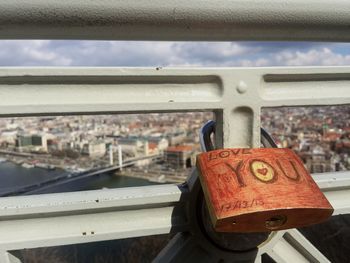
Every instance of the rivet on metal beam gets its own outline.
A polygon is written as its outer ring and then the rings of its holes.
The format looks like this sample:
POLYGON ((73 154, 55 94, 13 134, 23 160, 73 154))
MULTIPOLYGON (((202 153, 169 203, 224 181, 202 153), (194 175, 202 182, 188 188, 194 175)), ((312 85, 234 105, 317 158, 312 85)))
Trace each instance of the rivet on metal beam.
POLYGON ((240 92, 238 93, 242 94, 246 92, 248 87, 247 88, 247 84, 243 81, 240 81, 237 86, 236 88, 237 92, 240 92))

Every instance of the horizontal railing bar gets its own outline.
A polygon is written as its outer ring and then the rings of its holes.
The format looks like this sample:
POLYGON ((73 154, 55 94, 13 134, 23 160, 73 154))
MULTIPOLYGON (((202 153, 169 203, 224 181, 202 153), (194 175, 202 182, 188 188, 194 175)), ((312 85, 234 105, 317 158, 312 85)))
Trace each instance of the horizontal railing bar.
POLYGON ((335 105, 350 104, 350 74, 349 70, 343 67, 325 68, 315 67, 317 68, 308 67, 304 67, 289 71, 283 68, 279 70, 272 69, 271 71, 263 75, 263 80, 261 88, 261 96, 263 100, 262 106, 270 107, 287 106, 320 105, 335 105))
MULTIPOLYGON (((84 191, 65 193, 60 193, 33 195, 26 196, 6 197, 0 198, 0 220, 4 217, 15 216, 13 217, 34 214, 43 214, 75 211, 94 210, 110 208, 122 209, 127 207, 149 205, 147 206, 167 205, 181 201, 186 202, 187 188, 182 188, 176 185, 170 184, 165 185, 160 185, 122 188, 84 191)), ((318 174, 313 174, 313 178, 324 192, 342 188, 350 188, 350 171, 348 172, 338 172, 318 174)))
POLYGON ((0 103, 0 117, 11 116, 52 115, 157 112, 174 112, 224 110, 230 111, 238 107, 249 107, 255 111, 260 107, 299 106, 316 105, 341 105, 350 103, 350 82, 347 78, 350 74, 350 67, 311 67, 277 68, 224 68, 220 69, 206 68, 185 69, 179 68, 35 68, 0 68, 0 93, 4 99, 0 103), (242 82, 246 83, 246 92, 237 92, 237 85, 242 82))
POLYGON ((90 211, 96 212, 102 210, 111 209, 118 210, 133 209, 133 207, 139 207, 146 206, 150 208, 162 206, 171 206, 175 203, 185 200, 187 192, 187 188, 181 188, 176 185, 168 184, 170 185, 160 185, 122 188, 84 191, 64 193, 58 193, 34 195, 25 196, 7 197, 0 198, 0 220, 10 217, 16 218, 38 214, 43 215, 53 213, 65 213, 72 212, 87 213, 90 211))
POLYGON ((326 191, 330 191, 336 189, 342 188, 346 188, 350 189, 350 171, 341 171, 337 172, 317 173, 312 175, 314 180, 316 181, 318 185, 324 192, 326 191))
MULTIPOLYGON (((89 242, 149 235, 162 234, 186 230, 188 226, 185 210, 188 194, 186 188, 182 188, 175 185, 160 185, 154 186, 137 187, 53 194, 0 198, 0 233, 0 250, 13 250, 23 248, 30 248, 89 242), (35 218, 36 214, 40 216, 35 218)), ((335 209, 335 214, 350 213, 349 182, 350 172, 339 172, 313 175, 316 181, 325 193, 335 209), (335 178, 339 178, 339 182, 348 182, 340 188, 335 178)))
POLYGON ((309 83, 305 82, 298 82, 290 83, 285 86, 276 84, 272 85, 268 88, 263 88, 263 94, 262 96, 264 101, 262 102, 263 106, 270 107, 288 106, 327 105, 336 105, 349 104, 350 102, 350 81, 341 83, 330 82, 323 82, 316 83, 312 82, 309 83))
POLYGON ((0 93, 5 100, 0 101, 0 115, 5 116, 24 115, 62 115, 72 113, 105 113, 109 112, 118 113, 155 112, 200 111, 222 108, 223 92, 223 86, 221 77, 213 71, 198 70, 190 73, 185 70, 164 70, 157 68, 108 68, 104 69, 96 68, 54 68, 48 69, 36 68, 12 69, 0 68, 0 93))
MULTIPOLYGON (((66 212, 78 210, 93 210, 107 208, 120 208, 133 206, 170 204, 181 201, 186 202, 185 197, 187 193, 187 188, 183 188, 172 184, 160 185, 111 189, 95 190, 64 193, 58 193, 34 195, 25 196, 7 197, 0 198, 0 221, 2 217, 27 215, 37 213, 44 214, 54 212, 66 212)), ((332 172, 334 173, 313 174, 314 179, 323 191, 329 191, 340 188, 350 188, 350 172, 332 172)))
POLYGON ((333 215, 346 214, 350 213, 350 171, 346 171, 344 172, 334 172, 319 174, 314 174, 313 177, 316 182, 323 192, 333 207, 334 211, 333 215))
POLYGON ((107 0, 100 2, 81 0, 71 1, 37 0, 33 1, 19 0, 0 0, 0 36, 4 39, 99 39, 132 40, 262 40, 285 40, 296 41, 301 40, 324 41, 350 41, 349 17, 350 5, 349 1, 337 0, 332 1, 322 0, 297 1, 285 0, 256 1, 252 0, 234 0, 202 1, 198 0, 186 1, 155 0, 151 1, 144 0, 120 1, 107 0))
POLYGON ((48 217, 2 221, 0 224, 0 250, 15 250, 25 248, 29 248, 53 246, 100 241, 152 235, 166 234, 171 232, 186 231, 188 226, 186 219, 181 212, 177 212, 178 208, 169 206, 157 208, 107 212, 103 213, 82 214, 52 217, 48 217))
POLYGON ((185 212, 188 195, 187 189, 174 185, 160 185, 86 191, 13 197, 0 198, 0 250, 13 250, 23 248, 28 248, 52 246, 108 240, 169 233, 188 230, 188 220, 185 212))
POLYGON ((324 193, 328 200, 330 202, 334 209, 334 211, 333 215, 348 214, 350 213, 350 189, 348 188, 338 188, 340 189, 335 189, 331 191, 325 191, 324 193))

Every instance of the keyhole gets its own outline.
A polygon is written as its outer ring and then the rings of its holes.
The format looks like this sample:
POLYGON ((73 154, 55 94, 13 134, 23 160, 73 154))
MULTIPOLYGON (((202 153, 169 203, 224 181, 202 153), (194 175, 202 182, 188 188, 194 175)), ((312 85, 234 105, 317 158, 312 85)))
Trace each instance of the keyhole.
POLYGON ((287 220, 286 216, 282 215, 276 215, 265 221, 267 222, 265 222, 266 228, 267 228, 272 230, 280 227, 285 224, 286 220, 287 220))

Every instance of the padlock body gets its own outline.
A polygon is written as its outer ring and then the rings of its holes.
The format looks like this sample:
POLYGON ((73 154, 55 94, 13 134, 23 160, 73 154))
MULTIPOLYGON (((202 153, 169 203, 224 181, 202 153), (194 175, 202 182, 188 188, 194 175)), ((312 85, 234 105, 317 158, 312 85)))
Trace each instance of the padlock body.
POLYGON ((225 232, 260 232, 300 227, 321 222, 330 217, 333 212, 333 208, 305 168, 298 156, 291 149, 269 148, 259 149, 223 149, 203 153, 197 156, 197 165, 199 172, 199 176, 212 222, 216 231, 225 232))

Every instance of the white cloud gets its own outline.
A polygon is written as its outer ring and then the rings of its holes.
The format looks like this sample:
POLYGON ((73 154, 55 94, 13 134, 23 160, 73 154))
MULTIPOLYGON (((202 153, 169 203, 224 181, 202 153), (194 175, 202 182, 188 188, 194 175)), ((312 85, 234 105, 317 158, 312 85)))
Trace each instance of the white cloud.
POLYGON ((63 66, 67 66, 71 64, 71 59, 50 49, 49 47, 50 41, 46 40, 19 41, 2 40, 4 41, 0 41, 0 65, 9 66, 33 66, 38 65, 63 66))
POLYGON ((330 65, 328 66, 335 65, 350 65, 350 55, 344 55, 336 53, 328 48, 323 48, 319 49, 312 49, 308 51, 304 52, 298 51, 290 52, 292 51, 283 51, 276 55, 275 60, 276 63, 282 65, 293 66, 316 65, 325 65, 323 66, 330 65))
POLYGON ((339 53, 332 44, 289 43, 267 42, 263 43, 255 42, 166 42, 86 41, 66 41, 32 40, 0 41, 0 65, 5 66, 203 66, 218 67, 241 66, 249 67, 254 66, 284 66, 319 65, 350 65, 350 55, 339 53))

